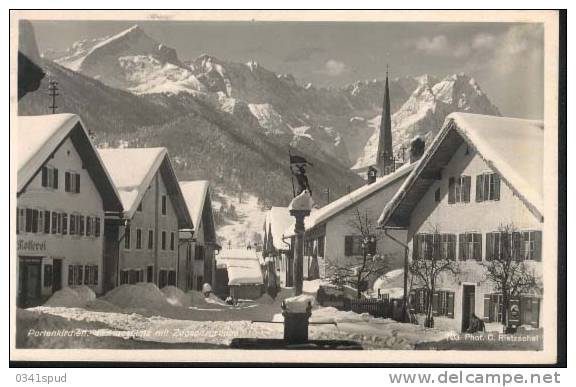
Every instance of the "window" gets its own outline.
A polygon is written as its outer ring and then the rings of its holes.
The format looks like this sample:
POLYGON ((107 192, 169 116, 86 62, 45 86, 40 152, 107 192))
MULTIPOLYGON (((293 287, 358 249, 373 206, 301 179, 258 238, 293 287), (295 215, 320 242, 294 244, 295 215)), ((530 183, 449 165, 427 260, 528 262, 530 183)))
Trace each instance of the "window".
POLYGON ((173 251, 174 251, 175 247, 175 233, 173 232, 171 232, 170 237, 170 250, 173 251))
POLYGON ((131 248, 131 233, 130 226, 126 226, 125 228, 124 241, 124 247, 127 251, 128 250, 131 248))
POLYGON ((44 229, 44 218, 45 214, 43 210, 38 210, 38 219, 37 232, 39 233, 43 233, 44 229))
POLYGON ((68 268, 68 284, 69 286, 76 285, 82 285, 83 273, 83 266, 81 265, 69 265, 68 268))
POLYGON ((87 285, 98 285, 98 265, 88 265, 84 266, 84 284, 87 285))
POLYGON ((66 213, 62 213, 61 216, 61 233, 64 235, 68 234, 68 214, 66 213))
POLYGON ((494 173, 487 173, 485 174, 477 175, 476 180, 476 201, 479 202, 491 200, 500 200, 500 179, 498 175, 494 173))
MULTIPOLYGON (((413 259, 432 259, 434 252, 434 234, 416 234, 413 239, 413 259)), ((437 239, 437 245, 438 243, 438 237, 437 239)))
POLYGON ((53 281, 53 266, 49 264, 45 264, 47 265, 44 265, 44 274, 43 283, 44 287, 52 287, 53 281))
POLYGON ((154 232, 153 230, 149 230, 148 233, 148 249, 151 250, 154 248, 154 232))
POLYGON ((532 260, 541 261, 542 236, 541 231, 524 231, 522 232, 514 232, 510 233, 502 232, 492 232, 486 234, 486 260, 498 259, 505 260, 511 259, 518 260, 532 260))
POLYGON ((162 215, 166 215, 167 213, 167 199, 166 195, 162 195, 161 203, 161 207, 162 215))
POLYGON ((456 235, 452 234, 438 234, 434 236, 440 239, 440 255, 441 259, 456 260, 456 235))
POLYGON ((174 270, 170 270, 168 273, 168 285, 176 286, 176 271, 174 270))
POLYGON ((204 259, 204 246, 200 245, 196 245, 195 248, 195 252, 194 259, 196 260, 203 261, 204 259))
POLYGON ((120 275, 120 284, 127 284, 129 280, 129 270, 123 269, 125 270, 121 270, 120 275))
POLYGON ((153 265, 149 265, 148 267, 147 265, 147 282, 154 282, 153 274, 154 270, 154 266, 153 265))
POLYGON ((26 209, 21 208, 17 208, 17 231, 18 233, 22 232, 26 232, 26 209))
POLYGON ((471 180, 470 176, 461 176, 456 178, 452 177, 449 178, 449 197, 448 204, 459 203, 468 203, 470 200, 470 190, 471 180))
POLYGON ((503 299, 502 294, 484 294, 484 320, 487 322, 495 322, 502 323, 503 299))
POLYGON ((33 209, 32 212, 32 227, 31 232, 36 233, 38 232, 38 225, 39 211, 35 209, 33 209))
POLYGON ((78 215, 74 214, 71 214, 70 217, 70 221, 69 234, 71 235, 75 235, 77 232, 77 219, 78 215))
POLYGON ((345 236, 345 256, 357 256, 362 255, 362 236, 360 235, 347 235, 349 236, 345 236))
POLYGON ((134 284, 138 283, 140 279, 141 271, 140 269, 132 269, 134 270, 129 270, 129 272, 128 277, 129 275, 128 282, 130 284, 134 284))
POLYGON ((161 246, 162 250, 166 250, 166 231, 162 231, 161 236, 161 246))
POLYGON ((80 174, 72 172, 65 172, 65 191, 68 192, 79 193, 80 191, 80 174))
POLYGON ((530 325, 535 328, 539 328, 540 299, 536 297, 520 296, 520 301, 521 325, 530 325))
POLYGON ((50 220, 51 218, 51 212, 46 210, 44 212, 44 233, 49 234, 51 229, 51 224, 50 220))
POLYGON ((50 188, 54 189, 58 189, 58 169, 53 167, 45 166, 41 168, 41 183, 42 187, 50 188))
POLYGON ((58 233, 59 223, 59 214, 55 212, 52 212, 51 217, 51 221, 52 225, 51 226, 51 230, 52 234, 54 234, 58 233))
POLYGON ((448 291, 439 290, 434 292, 432 300, 432 311, 435 316, 442 316, 452 318, 454 317, 454 292, 448 291))
POLYGON ((142 250, 142 231, 141 229, 137 229, 136 232, 136 249, 140 250, 141 248, 142 250))
POLYGON ((478 233, 463 233, 459 235, 459 259, 464 261, 469 259, 473 259, 478 261, 482 261, 482 234, 478 233))
POLYGON ((526 260, 530 260, 541 261, 541 253, 542 235, 541 231, 522 231, 521 250, 521 255, 522 259, 526 260))
POLYGON ((93 232, 92 230, 93 228, 92 218, 91 216, 87 216, 86 219, 86 236, 91 236, 93 232))
POLYGON ((158 287, 161 288, 165 287, 167 285, 168 281, 168 271, 164 269, 161 269, 159 273, 159 283, 158 287))

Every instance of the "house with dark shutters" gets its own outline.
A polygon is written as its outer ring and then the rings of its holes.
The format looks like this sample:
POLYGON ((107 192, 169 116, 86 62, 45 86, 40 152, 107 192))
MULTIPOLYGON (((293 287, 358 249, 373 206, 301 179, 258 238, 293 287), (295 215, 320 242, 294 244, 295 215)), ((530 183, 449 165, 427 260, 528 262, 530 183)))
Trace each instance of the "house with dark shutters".
POLYGON ((220 248, 217 242, 209 182, 204 180, 198 181, 181 181, 180 185, 188 210, 192 218, 194 226, 193 234, 185 230, 181 230, 180 256, 179 265, 179 277, 178 286, 184 290, 201 290, 204 283, 210 283, 214 289, 217 285, 216 276, 216 265, 215 254, 220 248))
POLYGON ((118 193, 97 151, 94 147, 80 118, 73 114, 56 114, 41 116, 21 116, 16 120, 17 154, 17 189, 16 212, 18 296, 17 306, 26 307, 39 304, 62 287, 87 285, 99 295, 103 290, 103 259, 104 239, 103 232, 105 216, 121 215, 123 208, 118 193))
MULTIPOLYGON (((484 319, 488 330, 501 328, 503 300, 496 283, 487 276, 486 266, 507 254, 517 262, 522 262, 527 271, 540 278, 542 274, 542 251, 543 207, 543 122, 537 121, 463 113, 453 113, 447 117, 443 127, 395 196, 385 207, 379 221, 381 227, 406 230, 411 260, 439 258, 457 261, 460 271, 455 275, 446 273, 440 276, 432 302, 436 325, 463 331, 467 330, 472 313, 484 319)), ((515 305, 517 324, 540 327, 543 289, 538 286, 516 296, 509 305, 515 305)), ((415 280, 412 285, 410 297, 411 305, 415 313, 423 313, 427 306, 426 290, 415 280)))
POLYGON ((177 285, 177 276, 179 253, 179 229, 193 229, 193 224, 166 149, 162 148, 125 148, 121 149, 98 149, 99 154, 108 170, 121 199, 124 211, 117 216, 107 216, 104 233, 106 242, 104 257, 104 267, 105 289, 108 290, 122 284, 132 284, 140 282, 151 282, 161 288, 168 285, 177 285))

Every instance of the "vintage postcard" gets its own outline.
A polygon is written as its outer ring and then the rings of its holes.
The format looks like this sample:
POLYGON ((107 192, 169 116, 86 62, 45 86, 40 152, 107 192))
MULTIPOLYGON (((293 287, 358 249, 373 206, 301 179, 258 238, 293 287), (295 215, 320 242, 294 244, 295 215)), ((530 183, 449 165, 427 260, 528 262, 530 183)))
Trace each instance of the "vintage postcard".
POLYGON ((11 360, 60 361, 399 363, 547 364, 556 362, 558 248, 558 102, 559 14, 552 11, 15 11, 10 13, 11 107, 11 360))

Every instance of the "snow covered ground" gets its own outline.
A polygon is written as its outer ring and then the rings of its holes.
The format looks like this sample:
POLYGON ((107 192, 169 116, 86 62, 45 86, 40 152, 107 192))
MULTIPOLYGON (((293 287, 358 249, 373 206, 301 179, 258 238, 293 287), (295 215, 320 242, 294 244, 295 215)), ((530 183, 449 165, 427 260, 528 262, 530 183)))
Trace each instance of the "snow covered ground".
MULTIPOLYGON (((150 284, 137 285, 125 285, 122 289, 97 300, 88 300, 84 307, 54 306, 42 306, 19 311, 18 323, 20 327, 25 326, 25 331, 20 331, 18 337, 28 347, 87 347, 139 348, 143 345, 165 346, 178 345, 190 345, 194 348, 227 347, 236 338, 283 339, 283 318, 279 301, 291 295, 290 289, 284 289, 275 301, 264 295, 260 300, 243 302, 237 306, 230 306, 216 300, 201 299, 197 293, 184 293, 175 288, 159 290, 150 284), (29 336, 30 329, 51 332, 64 329, 82 330, 83 335, 77 338, 67 338, 63 342, 51 336, 48 341, 29 336), (159 306, 141 307, 137 309, 119 306, 127 299, 144 306, 149 298, 159 299, 162 294, 165 300, 177 298, 178 302, 166 302, 159 306), (141 300, 136 300, 137 294, 144 294, 141 300)), ((340 311, 331 307, 320 307, 315 305, 311 315, 309 334, 310 340, 346 340, 360 343, 364 349, 412 349, 417 343, 445 340, 453 333, 436 329, 429 329, 416 325, 399 323, 388 319, 374 318, 368 315, 340 311)), ((310 295, 319 286, 319 281, 306 281, 304 288, 310 295)), ((66 304, 67 300, 61 297, 61 303, 66 304)))

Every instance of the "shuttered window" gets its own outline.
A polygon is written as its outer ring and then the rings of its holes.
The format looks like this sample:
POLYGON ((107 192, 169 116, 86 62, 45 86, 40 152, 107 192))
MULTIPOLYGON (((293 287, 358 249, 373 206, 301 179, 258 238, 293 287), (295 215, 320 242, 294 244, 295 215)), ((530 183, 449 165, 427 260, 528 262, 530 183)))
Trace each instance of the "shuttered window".
POLYGON ((84 284, 87 285, 98 285, 98 265, 85 265, 84 268, 84 284))
POLYGON ((458 239, 459 245, 459 259, 464 261, 470 259, 481 261, 482 259, 482 234, 478 233, 463 233, 459 235, 458 239))
POLYGON ((75 285, 82 285, 83 281, 83 265, 69 265, 68 268, 68 285, 72 286, 75 285))
POLYGON ((470 176, 463 175, 458 177, 449 177, 449 204, 460 203, 468 203, 470 200, 470 192, 471 180, 470 176))
POLYGON ((61 216, 61 232, 63 235, 67 235, 68 233, 68 214, 66 213, 62 213, 61 216))
POLYGON ((149 230, 148 235, 148 249, 151 250, 154 248, 154 232, 153 230, 149 230))
POLYGON ((166 215, 167 213, 167 199, 166 195, 162 195, 161 202, 161 211, 162 215, 166 215))
POLYGON ((500 200, 500 178, 498 174, 492 173, 484 173, 486 174, 477 175, 476 180, 476 201, 479 202, 491 200, 500 200))
POLYGON ((58 189, 58 169, 53 167, 45 166, 41 168, 41 184, 42 186, 47 188, 58 189))
POLYGON ((484 320, 487 322, 495 322, 502 323, 503 302, 503 298, 501 294, 484 294, 484 320))
POLYGON ((454 317, 454 292, 450 291, 439 290, 434 292, 432 302, 432 311, 434 316, 442 316, 452 318, 454 317))
POLYGON ((361 256, 362 254, 362 236, 360 235, 348 235, 346 236, 345 237, 345 256, 361 256))
POLYGON ((100 217, 95 217, 94 233, 95 237, 100 237, 101 231, 101 221, 100 217))
POLYGON ((130 226, 126 226, 125 228, 124 239, 124 249, 129 250, 131 247, 131 233, 130 226))
POLYGON ((170 250, 173 251, 174 251, 175 247, 175 233, 173 232, 171 232, 170 237, 170 250))
POLYGON ((142 230, 140 229, 136 229, 136 248, 137 250, 142 249, 142 230))

